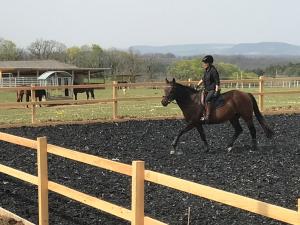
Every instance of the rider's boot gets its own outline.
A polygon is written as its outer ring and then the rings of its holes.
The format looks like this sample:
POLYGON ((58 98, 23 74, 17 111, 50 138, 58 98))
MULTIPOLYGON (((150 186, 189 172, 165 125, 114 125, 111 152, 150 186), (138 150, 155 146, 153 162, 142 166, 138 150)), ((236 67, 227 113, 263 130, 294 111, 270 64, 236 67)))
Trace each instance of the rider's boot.
POLYGON ((210 121, 211 113, 212 109, 212 105, 209 101, 208 103, 207 101, 205 109, 205 115, 201 118, 201 122, 202 121, 205 123, 209 123, 210 121))

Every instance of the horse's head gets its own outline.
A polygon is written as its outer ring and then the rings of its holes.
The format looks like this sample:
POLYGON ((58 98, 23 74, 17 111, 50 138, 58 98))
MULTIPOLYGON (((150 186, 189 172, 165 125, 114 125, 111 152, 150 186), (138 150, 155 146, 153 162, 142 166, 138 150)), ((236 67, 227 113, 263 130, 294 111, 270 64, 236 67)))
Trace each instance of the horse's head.
POLYGON ((164 95, 162 99, 161 104, 164 106, 166 106, 174 100, 176 99, 176 82, 174 78, 173 79, 172 81, 168 81, 166 78, 166 82, 167 86, 164 89, 164 95))

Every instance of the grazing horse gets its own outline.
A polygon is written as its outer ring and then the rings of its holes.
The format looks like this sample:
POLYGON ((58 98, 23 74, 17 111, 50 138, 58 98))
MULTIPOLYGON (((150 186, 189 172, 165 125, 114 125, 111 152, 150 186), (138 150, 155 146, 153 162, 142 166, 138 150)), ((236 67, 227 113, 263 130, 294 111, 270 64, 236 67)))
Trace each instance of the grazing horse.
POLYGON ((25 91, 23 90, 18 90, 17 93, 17 102, 23 102, 23 97, 25 93, 25 91))
POLYGON ((121 86, 118 85, 118 88, 118 89, 122 89, 124 96, 126 93, 126 91, 129 87, 127 85, 128 82, 126 81, 118 81, 118 84, 125 84, 123 85, 119 85, 121 86))
MULTIPOLYGON (((89 99, 89 93, 90 93, 92 98, 95 99, 94 92, 94 88, 73 88, 73 92, 75 97, 75 100, 77 100, 77 95, 78 93, 82 93, 86 92, 87 100, 89 99)), ((74 82, 74 85, 79 85, 79 83, 74 82)))
MULTIPOLYGON (((39 101, 42 101, 43 96, 46 97, 46 90, 42 90, 44 89, 40 90, 36 90, 34 91, 35 93, 35 97, 37 100, 37 97, 39 101)), ((26 90, 26 102, 30 102, 29 101, 31 97, 31 92, 30 90, 26 90)))
MULTIPOLYGON (((21 90, 17 92, 17 102, 22 102, 23 100, 24 93, 26 96, 26 102, 30 102, 29 101, 31 97, 31 90, 21 90)), ((46 90, 34 90, 36 99, 38 98, 39 101, 42 101, 42 97, 45 96, 46 98, 46 90)), ((40 106, 41 108, 41 105, 40 106)))
MULTIPOLYGON (((229 152, 232 148, 235 141, 242 132, 242 128, 239 121, 240 116, 246 123, 252 138, 252 146, 255 151, 257 149, 256 130, 253 121, 253 112, 268 138, 271 138, 274 134, 267 124, 263 116, 259 110, 257 103, 254 97, 251 93, 247 93, 236 90, 231 90, 221 95, 224 99, 224 103, 222 107, 214 108, 211 113, 210 124, 220 124, 229 120, 235 131, 233 136, 227 146, 229 152)), ((204 110, 204 106, 201 101, 200 92, 190 87, 176 83, 175 79, 169 82, 166 78, 166 83, 167 85, 164 90, 165 94, 163 97, 161 102, 163 106, 167 106, 170 103, 175 100, 182 111, 187 124, 185 128, 181 130, 172 143, 173 149, 169 154, 175 154, 177 144, 180 136, 192 129, 196 128, 205 146, 205 151, 208 152, 209 148, 203 128, 203 121, 199 120, 203 116, 204 110)), ((179 154, 182 153, 180 150, 179 154)))

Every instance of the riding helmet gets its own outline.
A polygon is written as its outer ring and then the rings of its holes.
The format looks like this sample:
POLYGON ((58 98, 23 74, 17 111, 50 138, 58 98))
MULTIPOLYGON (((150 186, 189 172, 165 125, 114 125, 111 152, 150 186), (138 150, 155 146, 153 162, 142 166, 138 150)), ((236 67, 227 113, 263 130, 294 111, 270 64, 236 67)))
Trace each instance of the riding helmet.
POLYGON ((202 62, 210 64, 212 64, 214 60, 213 58, 214 57, 210 55, 206 55, 202 60, 202 62))

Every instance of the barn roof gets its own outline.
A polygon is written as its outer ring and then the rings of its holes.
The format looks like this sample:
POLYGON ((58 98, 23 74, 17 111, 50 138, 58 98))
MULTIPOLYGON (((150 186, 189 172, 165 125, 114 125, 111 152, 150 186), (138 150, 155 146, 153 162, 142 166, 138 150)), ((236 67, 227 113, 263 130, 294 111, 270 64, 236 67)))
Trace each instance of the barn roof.
POLYGON ((78 67, 74 65, 64 63, 54 60, 39 60, 35 61, 0 61, 0 68, 3 69, 39 69, 58 70, 67 70, 78 69, 78 67))
POLYGON ((112 68, 84 68, 78 67, 74 65, 69 64, 60 62, 55 60, 36 60, 34 61, 0 61, 0 71, 4 72, 15 72, 38 71, 42 72, 43 71, 69 71, 86 72, 90 71, 91 72, 95 72, 109 70, 112 68))

